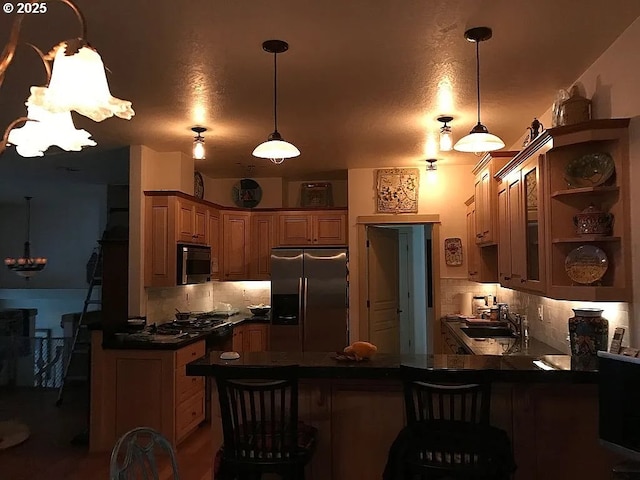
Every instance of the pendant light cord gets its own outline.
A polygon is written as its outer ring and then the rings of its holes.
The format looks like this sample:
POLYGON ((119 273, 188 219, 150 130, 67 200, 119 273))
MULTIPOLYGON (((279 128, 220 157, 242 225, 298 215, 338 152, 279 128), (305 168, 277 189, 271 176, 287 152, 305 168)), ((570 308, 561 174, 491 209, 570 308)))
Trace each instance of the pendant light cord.
POLYGON ((277 132, 277 77, 277 53, 274 52, 274 131, 277 132))
POLYGON ((478 124, 482 123, 481 122, 480 115, 480 68, 479 45, 480 41, 476 41, 476 58, 477 70, 476 74, 477 88, 477 114, 478 124))
POLYGON ((32 197, 24 197, 27 201, 27 229, 26 236, 27 242, 30 242, 30 201, 32 197))

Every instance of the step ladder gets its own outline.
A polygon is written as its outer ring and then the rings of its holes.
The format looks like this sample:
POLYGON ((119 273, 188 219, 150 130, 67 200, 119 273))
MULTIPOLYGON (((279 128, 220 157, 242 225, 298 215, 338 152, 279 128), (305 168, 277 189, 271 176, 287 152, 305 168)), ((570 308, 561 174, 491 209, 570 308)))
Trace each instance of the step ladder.
POLYGON ((70 352, 66 360, 61 384, 59 388, 56 404, 58 406, 62 405, 65 386, 78 382, 87 382, 89 373, 90 363, 90 333, 87 327, 86 322, 87 316, 94 311, 88 309, 94 305, 101 305, 102 301, 98 298, 94 298, 94 287, 98 285, 102 285, 102 265, 103 259, 102 246, 97 247, 97 258, 92 266, 90 280, 82 311, 79 318, 73 334, 70 352))

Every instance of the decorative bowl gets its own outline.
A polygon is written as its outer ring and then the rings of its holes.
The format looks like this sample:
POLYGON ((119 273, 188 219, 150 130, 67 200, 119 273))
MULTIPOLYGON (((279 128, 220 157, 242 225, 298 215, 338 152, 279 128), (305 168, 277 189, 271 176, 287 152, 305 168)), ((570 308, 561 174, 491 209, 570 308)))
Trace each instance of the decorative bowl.
POLYGON ((269 305, 249 305, 247 308, 250 310, 253 315, 259 316, 263 316, 268 314, 271 308, 269 305))
POLYGON ((594 153, 586 154, 569 162, 565 168, 565 173, 564 178, 570 188, 591 187, 603 185, 612 175, 615 170, 614 162, 611 156, 605 152, 594 153))
POLYGON ((599 281, 604 275, 608 267, 608 260, 604 251, 597 247, 592 245, 583 245, 571 251, 567 256, 565 260, 565 270, 570 279, 578 284, 589 285, 599 281))

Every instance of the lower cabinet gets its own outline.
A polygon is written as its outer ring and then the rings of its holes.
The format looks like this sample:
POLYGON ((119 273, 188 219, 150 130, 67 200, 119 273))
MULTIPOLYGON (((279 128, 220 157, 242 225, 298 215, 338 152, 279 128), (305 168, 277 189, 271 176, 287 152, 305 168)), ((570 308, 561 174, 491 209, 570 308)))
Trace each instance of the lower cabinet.
POLYGON ((233 337, 233 350, 237 352, 250 352, 267 351, 269 348, 269 324, 265 323, 242 323, 234 326, 233 337))
POLYGON ((186 376, 186 364, 205 354, 205 341, 200 341, 178 350, 106 350, 102 348, 102 332, 93 332, 92 337, 90 429, 90 451, 109 451, 121 435, 138 426, 147 426, 160 431, 174 446, 184 440, 205 419, 205 378, 186 376))

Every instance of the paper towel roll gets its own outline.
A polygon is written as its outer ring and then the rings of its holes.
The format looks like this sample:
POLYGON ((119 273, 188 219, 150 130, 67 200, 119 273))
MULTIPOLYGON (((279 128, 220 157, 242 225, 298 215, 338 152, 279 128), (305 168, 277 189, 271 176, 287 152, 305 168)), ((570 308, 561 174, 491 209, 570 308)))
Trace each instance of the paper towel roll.
POLYGON ((473 294, 474 293, 470 292, 460 294, 460 314, 466 316, 472 316, 472 306, 473 294))

